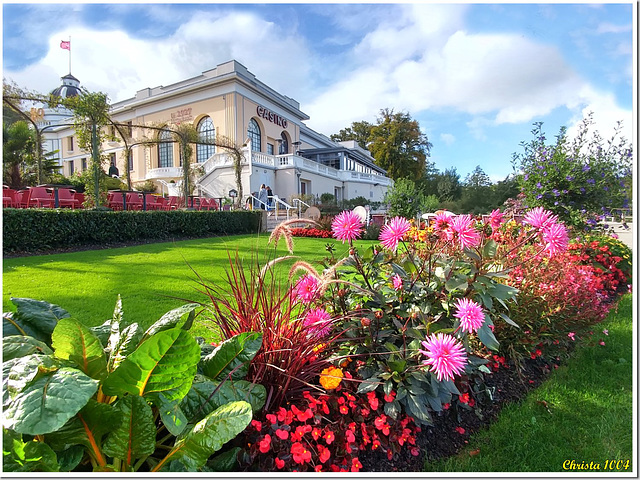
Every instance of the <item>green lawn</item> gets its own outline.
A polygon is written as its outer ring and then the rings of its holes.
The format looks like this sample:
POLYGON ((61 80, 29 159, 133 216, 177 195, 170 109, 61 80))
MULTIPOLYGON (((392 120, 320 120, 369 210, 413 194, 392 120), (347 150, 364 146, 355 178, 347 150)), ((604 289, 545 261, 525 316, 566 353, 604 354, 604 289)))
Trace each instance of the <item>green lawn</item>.
MULTIPOLYGON (((187 302, 172 297, 194 300, 206 300, 196 289, 196 277, 190 266, 203 277, 212 282, 224 282, 228 259, 227 252, 239 252, 241 257, 249 259, 253 250, 257 251, 262 259, 274 258, 273 246, 267 246, 268 235, 245 235, 151 244, 129 247, 7 259, 3 263, 3 311, 14 310, 9 297, 28 297, 56 304, 67 310, 71 315, 89 326, 99 325, 111 317, 118 293, 122 298, 126 321, 149 325, 168 311, 187 302)), ((336 255, 345 255, 348 246, 332 239, 294 238, 294 254, 309 261, 320 260, 327 255, 325 245, 332 242, 336 247, 336 255)), ((280 240, 276 251, 278 256, 287 254, 284 240, 280 240)), ((373 242, 358 242, 362 245, 369 245, 373 242)), ((288 269, 282 268, 283 276, 288 269)))
POLYGON ((633 353, 632 294, 622 298, 617 312, 613 311, 603 323, 593 326, 594 336, 583 346, 579 347, 568 363, 555 371, 541 387, 531 392, 523 402, 506 407, 491 427, 472 436, 466 449, 457 456, 425 465, 425 472, 554 472, 571 471, 583 474, 585 470, 563 470, 563 462, 574 460, 574 464, 590 463, 599 464, 601 469, 590 470, 590 473, 630 473, 632 469, 633 353), (629 460, 627 470, 621 462, 618 468, 604 470, 606 460, 629 460), (609 332, 608 337, 601 333, 605 327, 609 332), (599 344, 600 339, 605 340, 605 347, 599 344))

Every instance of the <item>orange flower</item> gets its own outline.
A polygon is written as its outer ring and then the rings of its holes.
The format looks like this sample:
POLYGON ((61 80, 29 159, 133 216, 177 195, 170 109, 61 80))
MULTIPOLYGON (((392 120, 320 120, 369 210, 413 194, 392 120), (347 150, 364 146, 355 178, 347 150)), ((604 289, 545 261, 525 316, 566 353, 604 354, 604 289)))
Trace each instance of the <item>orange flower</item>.
POLYGON ((333 367, 328 367, 321 372, 320 379, 320 384, 327 390, 329 390, 337 388, 341 382, 344 375, 341 369, 333 367))

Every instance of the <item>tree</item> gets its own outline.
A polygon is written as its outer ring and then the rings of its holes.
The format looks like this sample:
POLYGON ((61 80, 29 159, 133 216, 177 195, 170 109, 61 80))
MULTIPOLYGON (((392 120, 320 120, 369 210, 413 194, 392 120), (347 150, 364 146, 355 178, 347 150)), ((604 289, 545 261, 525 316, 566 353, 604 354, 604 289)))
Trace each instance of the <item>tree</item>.
POLYGON ((36 140, 34 132, 25 121, 20 120, 8 125, 3 123, 3 181, 12 188, 19 188, 25 186, 31 182, 29 177, 33 175, 35 167, 35 156, 34 151, 36 144, 36 140))
POLYGON ((421 179, 424 175, 430 150, 432 146, 426 135, 421 132, 418 121, 412 119, 408 113, 402 112, 395 113, 392 109, 382 109, 375 125, 371 130, 369 149, 378 166, 385 169, 389 177, 395 180, 402 178, 421 179))
POLYGON ((541 206, 557 215, 564 222, 580 229, 596 225, 597 219, 606 214, 613 208, 625 208, 629 206, 629 180, 632 175, 632 145, 623 137, 619 136, 621 125, 619 121, 611 140, 605 142, 597 131, 590 131, 593 124, 592 115, 588 115, 581 123, 576 138, 570 142, 567 136, 565 127, 561 127, 555 143, 548 144, 540 122, 534 124, 532 132, 534 138, 528 142, 522 142, 524 153, 514 154, 513 161, 514 168, 520 172, 520 185, 525 196, 525 203, 529 208, 541 206))
POLYGON ((437 196, 441 202, 445 201, 450 202, 458 200, 461 196, 462 191, 462 187, 460 183, 460 177, 455 167, 450 167, 452 168, 446 169, 444 173, 440 173, 436 175, 436 180, 437 196))
POLYGON ((384 201, 389 205, 388 214, 391 216, 401 216, 409 219, 414 218, 423 210, 427 209, 425 198, 421 191, 417 188, 415 182, 407 178, 400 178, 394 182, 394 184, 386 193, 384 201))
POLYGON ((366 121, 362 121, 358 122, 353 122, 351 126, 340 130, 338 134, 333 134, 330 136, 331 140, 336 142, 343 141, 354 140, 364 149, 368 149, 369 139, 371 135, 371 131, 374 125, 366 121))

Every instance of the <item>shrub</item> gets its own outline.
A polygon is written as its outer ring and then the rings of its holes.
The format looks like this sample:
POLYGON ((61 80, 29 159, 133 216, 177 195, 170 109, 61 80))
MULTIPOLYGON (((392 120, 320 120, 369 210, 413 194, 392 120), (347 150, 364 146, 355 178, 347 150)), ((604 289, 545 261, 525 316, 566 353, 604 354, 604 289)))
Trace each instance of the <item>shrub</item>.
POLYGON ((123 211, 119 212, 88 210, 54 209, 3 209, 3 252, 24 252, 83 245, 97 245, 120 242, 223 235, 258 232, 261 220, 259 212, 181 211, 123 211))

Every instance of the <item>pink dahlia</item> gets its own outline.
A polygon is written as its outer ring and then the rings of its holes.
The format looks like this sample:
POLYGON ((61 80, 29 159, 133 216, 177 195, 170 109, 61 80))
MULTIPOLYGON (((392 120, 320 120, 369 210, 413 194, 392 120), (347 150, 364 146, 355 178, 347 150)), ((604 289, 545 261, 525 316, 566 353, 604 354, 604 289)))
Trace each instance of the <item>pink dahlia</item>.
POLYGON ((397 274, 396 274, 391 277, 391 278, 394 290, 398 290, 402 289, 403 285, 403 282, 401 277, 397 274))
POLYGON ((554 223, 549 226, 545 227, 542 234, 543 240, 545 243, 545 249, 551 256, 567 251, 569 239, 567 230, 563 224, 559 223, 554 223))
POLYGON ((502 223, 504 222, 504 218, 502 212, 498 209, 494 209, 489 216, 489 221, 491 228, 495 230, 495 229, 499 228, 502 223))
POLYGON ((428 358, 422 363, 431 366, 430 371, 434 371, 439 381, 443 379, 452 380, 455 374, 460 375, 464 370, 465 365, 467 361, 466 352, 461 343, 456 340, 453 336, 446 334, 439 333, 433 334, 421 343, 427 350, 418 350, 428 358))
POLYGON ((309 329, 309 334, 314 336, 323 337, 327 335, 331 328, 331 319, 329 314, 323 309, 317 308, 309 311, 305 317, 302 325, 309 329))
POLYGON ((484 322, 484 317, 485 315, 480 305, 474 301, 466 298, 458 299, 455 306, 456 306, 457 310, 454 316, 460 320, 460 324, 462 331, 466 331, 470 333, 476 332, 481 327, 484 322))
POLYGON ((558 218, 550 212, 541 207, 536 207, 529 211, 525 216, 523 220, 524 223, 527 223, 536 228, 540 229, 544 229, 549 226, 557 222, 558 218))
POLYGON ((360 236, 362 232, 362 223, 360 217, 352 211, 347 210, 342 212, 335 217, 332 222, 332 231, 334 238, 344 241, 352 241, 360 236))
POLYGON ((316 277, 307 274, 301 277, 296 284, 293 289, 293 293, 295 297, 303 302, 308 303, 313 301, 317 298, 318 294, 319 286, 319 281, 316 277))
POLYGON ((382 228, 379 236, 382 246, 395 252, 399 242, 409 230, 411 226, 408 220, 402 217, 397 216, 390 220, 391 221, 382 228))
POLYGON ((476 246, 480 243, 480 235, 474 227, 474 219, 469 215, 459 215, 451 219, 450 226, 452 231, 456 233, 461 248, 476 246))
POLYGON ((436 231, 440 231, 445 230, 449 227, 451 219, 452 219, 453 215, 450 211, 441 211, 435 215, 434 220, 434 224, 433 226, 436 231))

